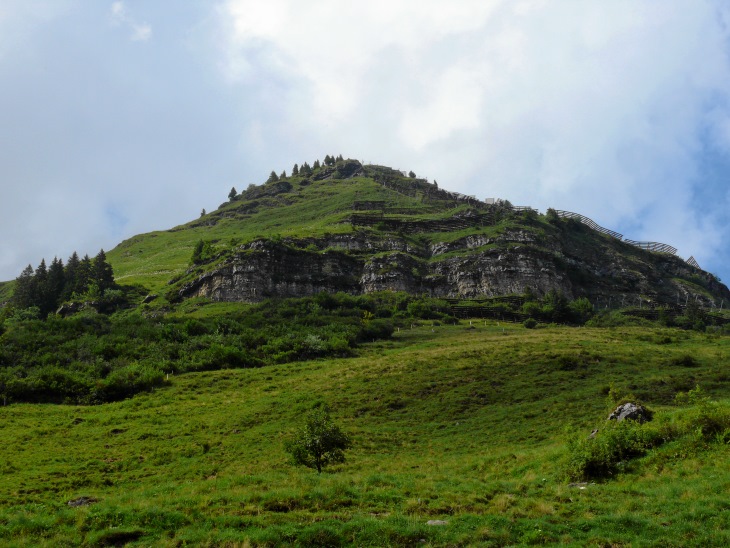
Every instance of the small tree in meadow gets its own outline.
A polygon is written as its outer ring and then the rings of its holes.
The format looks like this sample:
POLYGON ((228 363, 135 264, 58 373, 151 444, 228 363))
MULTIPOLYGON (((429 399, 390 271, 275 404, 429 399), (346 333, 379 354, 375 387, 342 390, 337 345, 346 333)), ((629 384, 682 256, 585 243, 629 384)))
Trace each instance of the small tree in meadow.
POLYGON ((286 443, 285 449, 290 454, 293 464, 302 465, 315 469, 320 473, 323 467, 334 463, 340 463, 345 461, 344 451, 352 446, 351 439, 346 433, 342 432, 338 426, 333 423, 327 410, 323 408, 318 408, 310 412, 307 416, 304 424, 297 432, 294 437, 286 443))

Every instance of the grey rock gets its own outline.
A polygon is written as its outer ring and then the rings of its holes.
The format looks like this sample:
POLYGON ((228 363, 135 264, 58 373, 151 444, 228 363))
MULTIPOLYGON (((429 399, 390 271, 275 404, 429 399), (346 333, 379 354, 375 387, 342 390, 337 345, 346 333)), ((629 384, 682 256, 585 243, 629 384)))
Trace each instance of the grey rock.
POLYGON ((644 407, 638 404, 629 402, 618 406, 609 416, 607 420, 616 420, 620 422, 626 419, 638 421, 640 424, 651 420, 652 416, 651 412, 644 407))

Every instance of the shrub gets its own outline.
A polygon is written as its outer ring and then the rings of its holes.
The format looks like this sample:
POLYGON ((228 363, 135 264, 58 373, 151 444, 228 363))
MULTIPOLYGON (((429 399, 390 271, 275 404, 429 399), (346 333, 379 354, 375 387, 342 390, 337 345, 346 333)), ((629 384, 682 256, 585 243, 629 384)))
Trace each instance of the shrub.
POLYGON ((618 471, 622 463, 632 458, 643 455, 646 451, 662 442, 660 431, 652 425, 646 424, 640 424, 633 421, 625 420, 620 422, 607 422, 593 437, 575 436, 568 442, 568 455, 565 467, 566 475, 572 480, 582 480, 604 478, 609 477, 618 471))
POLYGON ((528 329, 533 329, 537 326, 538 322, 533 318, 532 319, 531 317, 526 319, 523 323, 524 327, 528 329))

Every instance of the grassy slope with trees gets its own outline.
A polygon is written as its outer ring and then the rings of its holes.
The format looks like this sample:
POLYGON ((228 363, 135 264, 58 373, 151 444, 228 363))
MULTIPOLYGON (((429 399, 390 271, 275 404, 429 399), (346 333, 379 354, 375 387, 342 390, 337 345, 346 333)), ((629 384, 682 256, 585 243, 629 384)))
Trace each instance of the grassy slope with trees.
POLYGON ((115 403, 89 407, 19 404, 0 408, 4 445, 0 494, 0 542, 23 546, 52 546, 60 544, 219 545, 412 545, 424 540, 427 545, 513 544, 726 546, 730 541, 730 521, 726 496, 730 483, 728 400, 718 406, 725 429, 712 436, 701 435, 702 416, 695 404, 675 402, 675 394, 690 391, 698 383, 711 398, 726 398, 730 338, 655 327, 526 329, 512 324, 467 321, 458 326, 423 326, 394 333, 392 340, 367 345, 356 357, 172 376, 168 388, 115 403), (570 487, 575 456, 567 447, 585 439, 593 427, 607 433, 608 399, 632 392, 654 410, 654 420, 643 427, 672 433, 665 443, 618 462, 612 474, 570 487), (326 468, 322 473, 290 464, 284 447, 309 409, 327 403, 334 421, 353 439, 344 463, 326 468), (432 518, 448 522, 440 527, 425 524, 432 518))
MULTIPOLYGON (((607 312, 576 328, 477 320, 456 325, 446 303, 398 294, 362 296, 328 295, 250 305, 193 300, 168 302, 169 281, 198 275, 244 243, 264 237, 287 242, 354 230, 346 220, 356 201, 382 201, 409 212, 409 220, 439 220, 468 206, 436 207, 424 197, 432 186, 413 177, 395 177, 393 189, 412 180, 417 192, 409 197, 368 177, 316 180, 319 170, 339 169, 335 158, 327 156, 323 166, 303 164, 292 178, 272 173, 268 184, 232 193, 223 207, 176 229, 136 236, 106 254, 120 288, 91 286, 54 293, 42 312, 50 312, 62 299, 98 299, 108 290, 116 300, 100 313, 92 307, 65 318, 34 319, 26 310, 0 310, 0 391, 7 406, 0 407, 4 453, 0 468, 0 543, 31 546, 151 544, 374 545, 562 544, 727 545, 730 423, 727 398, 729 349, 728 328, 705 329, 698 311, 658 321, 697 330, 672 328, 607 312), (291 465, 284 450, 307 412, 324 404, 353 442, 344 462, 318 473, 291 465), (645 425, 606 425, 609 407, 624 399, 640 399, 655 411, 655 420, 645 425), (147 292, 160 294, 151 304, 139 304, 147 292), (428 519, 443 519, 447 525, 427 526, 428 519)), ((504 306, 504 313, 525 313, 541 321, 586 321, 593 311, 582 299, 571 304, 555 294, 504 306)), ((539 234, 558 230, 544 217, 526 213, 504 218, 496 226, 406 237, 419 246, 435 237, 445 242, 477 232, 491 236, 516 227, 539 234)), ((590 246, 592 235, 579 228, 572 244, 590 246)), ((637 261, 651 260, 651 255, 631 247, 637 261)), ((0 284, 2 302, 16 283, 0 284)))

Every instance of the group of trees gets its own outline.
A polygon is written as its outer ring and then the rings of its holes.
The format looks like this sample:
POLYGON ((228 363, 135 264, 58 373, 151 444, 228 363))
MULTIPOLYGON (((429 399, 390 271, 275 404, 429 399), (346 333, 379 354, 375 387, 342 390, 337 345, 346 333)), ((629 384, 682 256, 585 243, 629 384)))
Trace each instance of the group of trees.
POLYGON ((86 254, 81 260, 75 251, 64 266, 62 259, 54 258, 49 267, 43 259, 35 271, 31 265, 27 266, 16 280, 12 304, 19 309, 37 307, 42 318, 54 311, 63 302, 84 294, 102 295, 105 291, 116 287, 113 270, 106 258, 103 248, 93 260, 86 254))
MULTIPOLYGON (((321 165, 319 160, 315 160, 312 166, 311 166, 306 162, 300 166, 295 163, 291 171, 291 176, 299 176, 306 177, 312 174, 314 170, 319 169, 322 165, 327 166, 334 166, 337 162, 345 160, 341 154, 336 157, 334 156, 326 155, 321 165)), ((281 174, 277 175, 276 171, 272 170, 266 182, 267 183, 276 182, 287 177, 286 169, 281 174)), ((233 199, 235 195, 234 193, 232 197, 229 193, 229 199, 233 199)))

